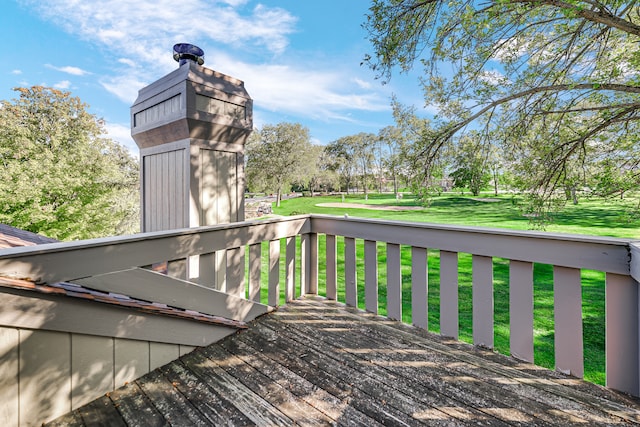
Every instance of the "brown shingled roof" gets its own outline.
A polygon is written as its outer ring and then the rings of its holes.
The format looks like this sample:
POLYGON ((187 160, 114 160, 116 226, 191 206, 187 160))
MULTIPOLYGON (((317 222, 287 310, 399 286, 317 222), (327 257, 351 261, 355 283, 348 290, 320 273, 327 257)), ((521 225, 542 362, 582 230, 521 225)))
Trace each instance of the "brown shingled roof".
POLYGON ((41 244, 58 242, 58 240, 17 228, 4 224, 0 224, 0 249, 13 247, 38 245, 41 244))

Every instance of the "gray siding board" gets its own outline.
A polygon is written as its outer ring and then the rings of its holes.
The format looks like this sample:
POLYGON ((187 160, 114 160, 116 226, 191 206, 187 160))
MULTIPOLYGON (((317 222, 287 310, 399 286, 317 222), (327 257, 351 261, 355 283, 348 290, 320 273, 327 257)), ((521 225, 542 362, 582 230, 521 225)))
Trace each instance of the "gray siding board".
POLYGON ((172 344, 160 343, 156 343, 152 342, 150 345, 150 371, 151 371, 170 362, 179 358, 180 356, 180 349, 178 345, 172 344))
POLYGON ((34 425, 71 411, 71 405, 71 335, 66 333, 38 330, 33 331, 21 331, 21 340, 19 348, 19 359, 21 364, 19 386, 20 390, 19 401, 19 416, 21 425, 34 425))
POLYGON ((19 330, 15 328, 10 328, 0 327, 0 403, 0 425, 5 426, 14 426, 18 425, 19 391, 18 381, 19 377, 19 357, 18 352, 20 336, 19 330))
POLYGON ((150 371, 149 342, 116 338, 114 341, 114 380, 115 388, 119 387, 140 377, 150 371))
POLYGON ((75 409, 95 399, 95 397, 106 393, 114 389, 114 343, 112 338, 73 334, 71 338, 71 397, 72 409, 75 409))

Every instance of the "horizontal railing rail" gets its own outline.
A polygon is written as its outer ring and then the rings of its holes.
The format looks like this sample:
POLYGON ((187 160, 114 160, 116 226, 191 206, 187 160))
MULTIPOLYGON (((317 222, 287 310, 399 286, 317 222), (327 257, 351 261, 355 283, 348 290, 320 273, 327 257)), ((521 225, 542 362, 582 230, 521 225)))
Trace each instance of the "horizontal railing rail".
POLYGON ((264 299, 261 288, 266 288, 266 302, 273 307, 296 297, 298 285, 302 294, 318 294, 334 300, 344 293, 344 303, 377 313, 383 305, 388 318, 403 320, 404 285, 410 282, 411 323, 422 328, 429 328, 428 299, 432 277, 430 255, 438 251, 439 332, 444 335, 459 338, 460 255, 467 254, 471 256, 472 308, 472 342, 478 346, 494 347, 494 259, 505 259, 508 265, 510 355, 529 362, 534 362, 534 264, 553 265, 554 340, 555 364, 557 370, 579 377, 584 374, 582 285, 581 272, 588 269, 603 272, 605 279, 605 326, 606 386, 640 396, 640 317, 638 283, 640 276, 640 243, 633 240, 524 231, 310 215, 301 216, 170 231, 6 250, 0 252, 0 273, 46 282, 65 281, 168 261, 168 272, 205 286, 214 286, 229 293, 256 301, 264 299), (386 280, 380 280, 380 269, 385 269, 386 280), (405 264, 408 250, 410 266, 405 264))

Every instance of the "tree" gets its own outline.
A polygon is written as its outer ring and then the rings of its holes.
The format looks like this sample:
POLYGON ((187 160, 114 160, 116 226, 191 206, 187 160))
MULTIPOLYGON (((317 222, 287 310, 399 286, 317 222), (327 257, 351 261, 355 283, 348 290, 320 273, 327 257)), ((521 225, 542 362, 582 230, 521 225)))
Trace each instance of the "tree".
POLYGON ((546 146, 545 158, 538 159, 543 168, 536 169, 538 179, 527 179, 532 188, 525 189, 543 198, 553 197, 556 189, 564 185, 564 176, 577 174, 569 169, 583 164, 581 157, 587 151, 593 154, 586 161, 609 156, 612 148, 639 132, 640 106, 640 25, 636 24, 640 6, 636 2, 579 0, 571 1, 539 0, 477 2, 470 0, 373 0, 365 25, 375 52, 364 60, 383 77, 388 79, 396 67, 407 72, 418 59, 424 66, 423 84, 428 101, 437 105, 440 111, 435 131, 419 154, 419 160, 426 170, 438 159, 438 153, 454 136, 470 129, 481 130, 481 144, 499 144, 508 150, 521 144, 546 146), (493 130, 500 128, 503 137, 501 141, 492 140, 493 130))
POLYGON ((402 153, 406 148, 406 144, 404 136, 398 127, 394 126, 387 126, 379 131, 378 136, 380 143, 386 146, 386 156, 383 160, 383 166, 391 176, 393 183, 393 188, 394 194, 398 199, 398 178, 404 165, 402 153))
MULTIPOLYGON (((401 105, 394 98, 392 102, 393 114, 400 140, 404 142, 400 146, 399 160, 405 165, 409 182, 413 192, 423 201, 427 201, 432 193, 439 193, 442 189, 443 172, 448 160, 448 152, 441 147, 433 153, 431 142, 435 132, 429 119, 418 117, 415 107, 409 107, 401 105), (430 158, 430 162, 422 162, 425 156, 430 158)), ((448 148, 445 143, 444 148, 448 148)))
POLYGON ((332 142, 327 145, 325 151, 328 157, 329 168, 340 177, 340 185, 344 187, 347 194, 352 185, 353 178, 355 174, 355 148, 351 142, 351 137, 342 137, 337 140, 332 142))
POLYGON ((307 162, 305 181, 310 193, 311 197, 313 197, 316 190, 321 189, 327 191, 334 188, 338 182, 338 178, 335 172, 331 168, 331 161, 325 146, 319 145, 312 145, 311 147, 309 159, 312 161, 307 162))
POLYGON ((246 175, 250 187, 276 193, 276 205, 279 207, 283 191, 293 183, 304 181, 306 164, 315 163, 317 159, 312 158, 309 129, 297 123, 280 123, 276 125, 265 125, 259 130, 254 132, 247 145, 247 156, 246 175))
POLYGON ((369 174, 372 168, 374 157, 374 145, 377 138, 374 134, 361 132, 355 135, 348 137, 353 147, 354 160, 361 179, 365 199, 368 199, 369 174))
POLYGON ((11 101, 0 101, 0 221, 22 229, 62 240, 81 239, 136 232, 139 226, 139 180, 138 163, 121 145, 103 137, 103 122, 87 111, 87 106, 68 92, 37 86, 29 88, 17 88, 18 98, 11 101))
POLYGON ((490 179, 488 153, 476 145, 474 138, 467 136, 463 136, 457 143, 453 152, 453 170, 450 174, 454 181, 454 187, 462 188, 468 187, 473 196, 478 196, 480 192, 488 183, 490 179))

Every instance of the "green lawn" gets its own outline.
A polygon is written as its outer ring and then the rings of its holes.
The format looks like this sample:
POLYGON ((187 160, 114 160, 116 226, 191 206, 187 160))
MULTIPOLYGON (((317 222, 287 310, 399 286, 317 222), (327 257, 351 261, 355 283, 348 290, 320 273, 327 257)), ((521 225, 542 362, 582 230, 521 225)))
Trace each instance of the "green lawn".
MULTIPOLYGON (((341 196, 287 199, 273 213, 280 215, 312 213, 371 218, 381 218, 395 220, 468 225, 527 230, 531 222, 519 212, 517 199, 507 196, 482 195, 478 198, 451 193, 433 199, 428 207, 419 211, 390 211, 316 206, 321 203, 341 203, 341 196), (487 201, 482 199, 495 199, 499 201, 487 201)), ((640 238, 640 221, 629 221, 628 213, 638 201, 628 200, 617 202, 598 200, 586 200, 577 205, 568 205, 564 211, 556 213, 552 222, 546 226, 546 231, 553 232, 635 238, 640 238)), ((582 270, 583 294, 583 325, 585 365, 585 379, 604 385, 604 272, 582 270)), ((551 265, 535 264, 534 269, 534 340, 536 364, 550 368, 554 368, 553 274, 551 265)), ((495 347, 500 353, 509 354, 509 260, 494 258, 494 305, 495 347)), ((459 254, 459 323, 461 340, 472 343, 472 321, 471 254, 459 254)), ((429 291, 428 302, 430 331, 439 333, 439 250, 429 250, 429 291)), ((403 246, 401 250, 403 291, 403 321, 411 323, 411 287, 410 276, 411 254, 410 247, 403 246)), ((366 202, 363 196, 347 196, 344 203, 360 203, 386 205, 416 206, 417 202, 409 196, 397 201, 389 195, 371 194, 366 202)), ((379 300, 380 314, 386 314, 386 253, 384 243, 378 243, 379 300)), ((357 240, 357 249, 359 306, 364 309, 364 241, 357 240)), ((338 237, 338 299, 344 302, 344 286, 343 239, 338 237)), ((266 301, 267 267, 267 248, 263 245, 263 287, 262 296, 266 301)), ((320 260, 319 294, 324 295, 325 264, 320 260)), ((319 257, 325 257, 325 238, 319 237, 319 257)), ((284 283, 284 269, 281 265, 281 283, 284 283)), ((284 257, 284 241, 281 252, 284 257)))

